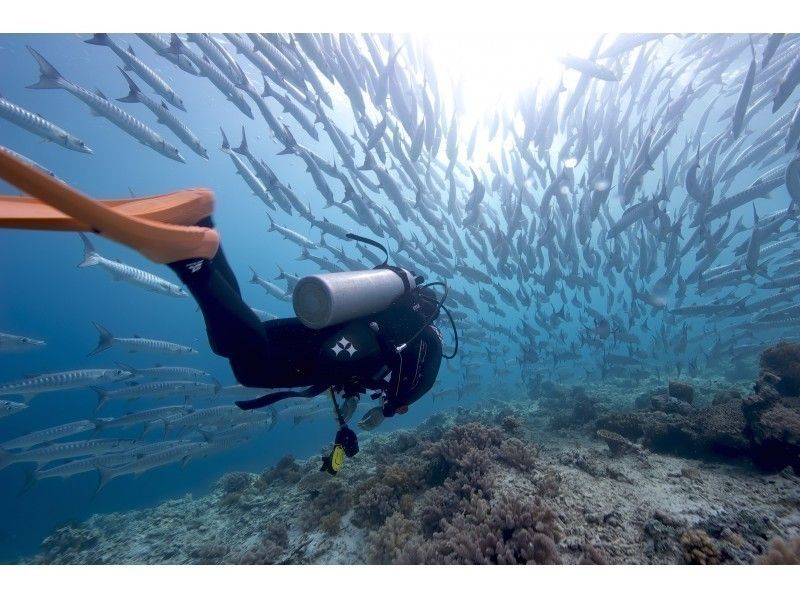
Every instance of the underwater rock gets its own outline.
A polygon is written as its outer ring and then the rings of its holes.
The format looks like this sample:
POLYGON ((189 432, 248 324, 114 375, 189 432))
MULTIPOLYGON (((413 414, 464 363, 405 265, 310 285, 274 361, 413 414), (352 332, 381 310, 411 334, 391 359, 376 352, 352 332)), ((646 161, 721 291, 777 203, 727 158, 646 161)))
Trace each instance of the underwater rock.
POLYGON ((568 391, 563 387, 550 380, 543 380, 538 388, 540 396, 551 399, 556 399, 560 401, 564 400, 568 396, 568 391))
POLYGON ((760 366, 763 371, 769 371, 781 379, 774 384, 776 389, 783 397, 795 397, 800 396, 800 343, 780 342, 774 346, 763 351, 760 358, 760 366))
POLYGON ((601 416, 596 423, 596 429, 604 429, 621 435, 631 441, 635 441, 642 437, 644 433, 642 413, 637 412, 614 412, 601 416))
POLYGON ((673 396, 662 395, 651 398, 651 404, 654 411, 661 411, 665 413, 675 413, 683 415, 687 415, 692 412, 692 408, 690 404, 673 396))
POLYGON ((619 456, 639 452, 640 448, 619 434, 603 429, 598 429, 595 434, 600 438, 605 441, 612 456, 619 456))
POLYGON ((741 405, 747 424, 746 432, 752 444, 752 456, 755 463, 762 468, 772 471, 778 471, 790 466, 800 474, 800 399, 797 395, 800 390, 800 344, 781 342, 763 352, 760 359, 761 369, 758 381, 755 386, 755 393, 747 397, 741 405))
POLYGON ((741 403, 732 402, 703 409, 694 410, 689 414, 667 413, 663 411, 643 411, 612 413, 598 419, 597 427, 620 435, 632 442, 640 441, 645 448, 658 452, 694 458, 715 458, 724 457, 733 458, 747 455, 749 451, 749 443, 745 433, 746 422, 742 414, 741 403))
POLYGON ((712 405, 719 405, 727 403, 734 401, 740 401, 744 398, 741 392, 735 389, 725 389, 717 392, 712 401, 712 405))
POLYGON ((685 382, 676 380, 670 380, 668 386, 668 395, 682 401, 688 403, 692 403, 694 399, 694 388, 689 384, 685 382))

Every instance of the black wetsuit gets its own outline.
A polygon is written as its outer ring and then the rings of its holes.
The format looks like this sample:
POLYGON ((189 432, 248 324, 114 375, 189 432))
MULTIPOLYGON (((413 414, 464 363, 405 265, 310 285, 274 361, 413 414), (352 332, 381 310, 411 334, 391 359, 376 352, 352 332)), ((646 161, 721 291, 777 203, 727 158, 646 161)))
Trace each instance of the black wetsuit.
MULTIPOLYGON (((408 292, 384 311, 342 324, 318 330, 307 328, 296 318, 277 319, 262 323, 242 299, 239 286, 221 248, 213 259, 191 259, 169 264, 197 301, 205 320, 210 347, 216 354, 228 358, 235 377, 244 386, 262 388, 285 388, 305 386, 336 386, 350 391, 383 390, 385 417, 404 412, 408 406, 426 393, 436 380, 442 356, 441 334, 430 324, 399 355, 391 348, 404 343, 423 326, 431 308, 430 302, 408 292)), ((432 291, 423 288, 422 293, 433 298, 432 291)), ((209 221, 198 224, 209 226, 209 221)))

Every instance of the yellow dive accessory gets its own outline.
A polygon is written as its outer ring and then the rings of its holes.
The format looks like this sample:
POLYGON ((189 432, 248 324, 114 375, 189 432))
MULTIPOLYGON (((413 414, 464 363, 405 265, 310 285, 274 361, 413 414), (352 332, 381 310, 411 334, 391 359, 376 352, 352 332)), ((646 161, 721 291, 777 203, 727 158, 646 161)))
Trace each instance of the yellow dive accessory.
POLYGON ((332 388, 329 388, 328 391, 332 401, 338 422, 340 427, 336 434, 332 451, 328 456, 324 457, 320 471, 325 471, 332 475, 336 475, 344 465, 345 457, 353 457, 359 450, 357 438, 354 432, 348 428, 342 416, 332 388))

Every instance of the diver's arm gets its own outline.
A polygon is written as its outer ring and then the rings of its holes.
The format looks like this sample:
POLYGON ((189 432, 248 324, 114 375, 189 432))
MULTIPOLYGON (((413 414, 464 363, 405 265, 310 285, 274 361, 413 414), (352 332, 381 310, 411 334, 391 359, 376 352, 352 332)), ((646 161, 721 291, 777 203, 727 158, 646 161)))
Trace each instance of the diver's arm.
POLYGON ((413 343, 408 346, 402 353, 402 367, 393 369, 388 391, 383 408, 384 416, 390 417, 397 413, 402 414, 406 412, 409 405, 416 401, 428 392, 436 381, 442 357, 442 351, 441 338, 437 330, 432 326, 428 326, 413 343))

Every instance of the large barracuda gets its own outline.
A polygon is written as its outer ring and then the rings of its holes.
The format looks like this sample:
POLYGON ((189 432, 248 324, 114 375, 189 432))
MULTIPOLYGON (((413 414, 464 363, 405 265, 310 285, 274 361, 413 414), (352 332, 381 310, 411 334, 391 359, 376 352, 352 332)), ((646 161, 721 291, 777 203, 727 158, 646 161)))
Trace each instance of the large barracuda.
POLYGON ((253 118, 252 112, 244 97, 239 90, 205 55, 199 56, 192 52, 176 34, 172 34, 170 45, 170 52, 186 56, 197 68, 202 76, 206 77, 236 106, 249 118, 253 118))
POLYGON ((11 396, 15 395, 22 396, 26 403, 39 394, 70 389, 87 387, 94 384, 112 383, 130 378, 131 372, 118 367, 117 369, 85 369, 57 372, 32 376, 21 380, 0 385, 0 396, 5 395, 11 396))
POLYGON ((183 101, 160 76, 138 58, 134 53, 130 45, 127 51, 122 48, 113 41, 108 34, 102 33, 98 33, 88 40, 83 40, 88 44, 108 46, 123 61, 126 70, 131 70, 141 77, 154 91, 180 110, 186 111, 183 101))
POLYGON ((104 117, 140 142, 167 157, 178 162, 186 162, 178 149, 166 142, 163 138, 139 121, 113 104, 100 91, 96 94, 64 79, 58 71, 40 54, 28 45, 29 50, 38 63, 40 71, 40 81, 27 87, 34 89, 62 89, 68 92, 89 106, 92 110, 92 114, 104 117))
POLYGON ((153 339, 142 338, 137 336, 127 338, 123 337, 117 338, 106 328, 96 323, 93 323, 99 334, 98 346, 88 355, 94 355, 115 346, 128 350, 130 352, 139 352, 166 355, 179 355, 198 354, 197 350, 190 347, 166 341, 153 339))
POLYGON ((169 40, 163 39, 159 34, 145 33, 137 33, 136 35, 149 46, 159 55, 167 59, 172 62, 182 70, 192 75, 199 75, 199 72, 189 59, 189 58, 181 54, 175 54, 170 51, 170 47, 169 40))
POLYGON ((0 353, 23 352, 47 346, 45 341, 25 336, 14 335, 0 332, 0 353))
POLYGON ((1 443, 0 447, 6 450, 25 448, 52 441, 69 436, 96 430, 96 425, 93 421, 87 420, 80 420, 33 432, 1 443))
POLYGON ((178 286, 150 273, 117 261, 107 259, 98 253, 91 242, 85 234, 79 233, 84 245, 84 259, 78 266, 84 268, 98 265, 110 273, 115 281, 125 281, 150 291, 176 297, 186 297, 187 293, 178 286))
POLYGON ((0 94, 0 117, 21 127, 47 140, 72 150, 89 154, 94 152, 81 140, 39 115, 31 112, 14 103, 0 94))
POLYGON ((172 446, 156 452, 149 452, 136 459, 124 464, 114 467, 98 465, 98 470, 100 474, 100 478, 97 490, 102 489, 108 482, 117 477, 132 474, 138 475, 151 469, 178 462, 186 462, 194 452, 205 446, 207 442, 190 442, 172 446))
POLYGON ((220 129, 223 141, 222 142, 221 150, 227 154, 236 167, 237 172, 251 189, 253 193, 261 199, 267 207, 274 208, 273 201, 268 192, 264 184, 256 175, 242 160, 232 149, 225 133, 224 130, 220 129))
POLYGON ((209 158, 207 149, 203 145, 194 133, 185 125, 177 119, 163 102, 156 102, 141 92, 141 90, 124 70, 120 69, 121 74, 122 74, 129 86, 129 95, 117 99, 117 101, 130 103, 137 102, 144 104, 149 110, 155 114, 159 122, 166 126, 183 142, 193 151, 205 159, 209 158))
POLYGON ((121 452, 128 450, 134 446, 135 441, 126 439, 94 439, 81 441, 52 444, 42 447, 20 452, 10 453, 4 449, 0 448, 0 470, 11 464, 28 462, 45 463, 70 458, 121 452))

